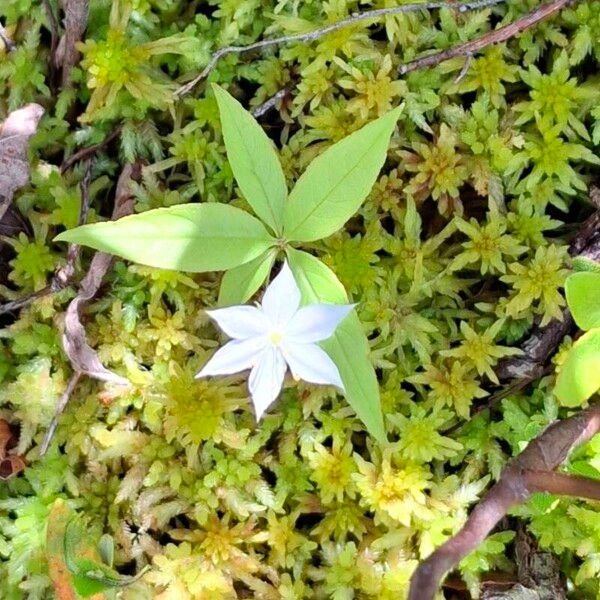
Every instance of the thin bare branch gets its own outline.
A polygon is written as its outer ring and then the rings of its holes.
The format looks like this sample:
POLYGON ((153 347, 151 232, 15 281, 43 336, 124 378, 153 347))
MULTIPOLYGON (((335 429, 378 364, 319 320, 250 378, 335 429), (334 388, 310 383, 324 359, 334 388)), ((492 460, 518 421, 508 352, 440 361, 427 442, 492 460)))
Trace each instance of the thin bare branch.
POLYGON ((252 110, 252 114, 255 118, 259 118, 275 107, 279 101, 286 97, 286 96, 291 91, 286 87, 281 89, 272 96, 264 102, 256 107, 252 110))
POLYGON ((546 492, 558 495, 564 495, 589 499, 600 501, 600 481, 585 477, 576 476, 562 473, 539 471, 530 471, 526 476, 528 488, 532 491, 546 492))
POLYGON ((388 16, 425 10, 433 10, 445 8, 463 12, 481 9, 504 3, 507 0, 476 0, 468 2, 459 3, 451 2, 432 2, 408 4, 392 7, 372 10, 354 14, 344 19, 309 32, 294 34, 277 38, 263 40, 244 46, 229 46, 221 48, 214 52, 209 62, 199 75, 186 84, 182 86, 175 92, 176 96, 181 97, 187 94, 201 81, 206 78, 215 67, 219 60, 226 55, 243 53, 256 50, 262 50, 268 47, 295 42, 308 42, 316 40, 332 32, 361 22, 375 20, 388 16))
POLYGON ((498 481, 472 511, 462 529, 430 555, 416 570, 412 577, 408 600, 432 600, 445 573, 452 569, 468 554, 482 543, 511 507, 526 500, 534 492, 544 491, 564 495, 580 495, 596 499, 599 492, 597 481, 594 486, 587 480, 554 473, 555 469, 565 460, 572 448, 590 439, 600 430, 600 405, 594 405, 565 420, 553 423, 537 438, 532 441, 523 452, 508 463, 498 481))
POLYGON ((49 284, 48 286, 36 292, 27 295, 16 300, 10 301, 0 305, 0 315, 12 312, 15 312, 31 304, 38 299, 46 296, 53 292, 49 284))
MULTIPOLYGON (((64 20, 64 34, 59 45, 61 47, 60 66, 62 69, 62 83, 63 87, 69 85, 71 72, 77 61, 79 54, 76 45, 82 38, 85 32, 87 25, 89 8, 89 4, 88 0, 63 0, 64 20)), ((58 60, 58 56, 54 57, 58 60)))
MULTIPOLYGON (((82 281, 77 295, 69 305, 65 319, 65 331, 63 335, 63 343, 74 370, 65 390, 56 406, 55 413, 40 447, 40 456, 44 455, 47 451, 57 428, 59 419, 81 377, 85 375, 119 384, 128 384, 127 380, 111 372, 102 365, 95 352, 87 343, 83 326, 80 321, 79 311, 84 304, 96 295, 103 279, 114 258, 106 253, 97 252, 94 256, 88 272, 82 281)), ((126 165, 119 178, 115 194, 115 203, 112 218, 117 219, 131 213, 133 209, 133 201, 129 185, 132 179, 140 179, 140 165, 126 165)), ((89 186, 91 179, 91 159, 86 170, 86 175, 81 183, 82 203, 79 220, 80 224, 85 222, 89 208, 89 186)), ((74 262, 79 252, 79 246, 71 244, 68 251, 69 255, 68 262, 74 262)))
POLYGON ((118 126, 100 142, 91 146, 80 149, 72 155, 63 161, 60 167, 60 174, 64 173, 75 164, 80 161, 84 160, 94 155, 107 146, 115 139, 118 137, 121 131, 121 127, 118 126))
POLYGON ((74 372, 69 380, 65 389, 56 406, 54 415, 46 432, 40 448, 40 457, 42 457, 46 454, 57 428, 59 419, 66 407, 82 375, 80 372, 74 372))
MULTIPOLYGON (((102 381, 110 382, 121 385, 128 385, 128 380, 108 369, 103 365, 95 350, 88 344, 85 328, 81 320, 83 309, 88 302, 95 297, 100 288, 104 277, 112 264, 114 256, 103 252, 96 252, 93 257, 89 268, 79 285, 77 294, 68 306, 65 315, 65 321, 62 339, 64 349, 74 371, 102 381)), ((140 164, 126 164, 118 180, 115 193, 115 202, 112 218, 117 219, 133 212, 133 197, 130 186, 132 179, 139 180, 141 169, 140 164)))
MULTIPOLYGON (((80 254, 80 246, 76 244, 70 244, 68 248, 66 264, 57 271, 52 280, 50 285, 51 291, 55 292, 63 289, 70 284, 75 273, 77 260, 80 254)), ((81 199, 80 212, 78 220, 78 225, 82 225, 86 222, 90 207, 90 200, 89 191, 91 182, 93 159, 88 159, 85 174, 80 184, 81 199)))
POLYGON ((507 41, 524 31, 531 28, 541 21, 550 17, 572 2, 574 0, 555 0, 542 5, 530 13, 511 23, 496 30, 491 31, 475 39, 417 59, 403 65, 399 69, 399 74, 403 75, 416 70, 434 66, 456 57, 473 55, 489 46, 507 41))

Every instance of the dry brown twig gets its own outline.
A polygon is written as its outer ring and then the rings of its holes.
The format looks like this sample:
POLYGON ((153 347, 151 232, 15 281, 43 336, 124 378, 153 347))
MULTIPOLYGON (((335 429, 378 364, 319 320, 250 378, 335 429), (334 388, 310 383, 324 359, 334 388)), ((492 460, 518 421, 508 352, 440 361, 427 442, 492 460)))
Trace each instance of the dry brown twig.
POLYGON ((354 14, 344 19, 309 32, 289 35, 276 38, 262 40, 245 46, 229 46, 221 48, 215 51, 208 63, 201 73, 189 82, 179 88, 175 93, 176 97, 181 97, 189 93, 197 84, 208 76, 222 57, 231 54, 238 54, 256 50, 262 50, 269 47, 294 42, 308 42, 316 40, 334 31, 365 21, 376 20, 383 17, 413 12, 446 8, 462 12, 466 12, 485 8, 504 3, 507 0, 474 0, 469 2, 458 3, 454 2, 434 2, 407 4, 393 7, 372 10, 354 14))
POLYGON ((76 163, 86 159, 94 155, 109 145, 112 141, 118 137, 121 131, 121 127, 118 126, 110 132, 102 141, 94 145, 82 148, 63 161, 60 167, 60 173, 63 174, 76 163))
POLYGON ((69 85, 71 71, 77 62, 79 53, 76 47, 77 42, 81 41, 87 26, 89 7, 89 0, 62 0, 62 4, 64 13, 64 33, 58 45, 56 53, 54 57, 56 63, 62 70, 62 86, 65 87, 69 85))
MULTIPOLYGON (((81 321, 81 312, 83 308, 97 293, 114 259, 113 255, 101 252, 96 252, 93 257, 89 269, 80 283, 76 297, 72 300, 66 310, 64 331, 62 340, 65 351, 75 372, 100 380, 123 385, 128 385, 127 380, 104 367, 95 351, 87 343, 85 329, 81 321)), ((116 220, 133 212, 133 198, 130 188, 131 179, 138 179, 140 174, 140 166, 128 164, 124 168, 119 178, 115 194, 115 202, 112 219, 116 220)))
MULTIPOLYGON (((523 502, 534 492, 545 492, 600 500, 600 481, 555 472, 573 447, 584 442, 600 431, 600 405, 595 405, 566 420, 555 423, 548 428, 518 456, 508 463, 499 480, 473 510, 461 531, 439 548, 428 558, 420 564, 413 577, 409 600, 429 600, 433 598, 443 574, 457 565, 461 559, 483 542, 490 532, 513 505, 523 502)), ((528 385, 547 371, 546 363, 573 325, 569 311, 565 309, 562 321, 554 320, 546 327, 536 329, 523 345, 524 355, 510 358, 501 363, 496 370, 500 379, 512 379, 513 383, 493 396, 478 412, 489 408, 502 399, 528 385)), ((570 243, 569 252, 572 256, 579 256, 595 260, 600 259, 600 209, 585 221, 570 243)), ((589 192, 593 202, 598 193, 594 188, 589 192)))
MULTIPOLYGON (((0 315, 17 311, 29 305, 38 299, 61 290, 68 285, 71 281, 65 281, 66 272, 71 270, 72 263, 68 261, 66 265, 56 273, 49 284, 41 290, 35 292, 18 299, 0 305, 0 315)), ((61 174, 65 172, 75 164, 81 161, 90 159, 98 152, 108 145, 120 134, 121 129, 119 125, 102 141, 94 145, 80 149, 71 156, 64 160, 60 168, 61 174)), ((2 215, 2 171, 1 148, 0 151, 0 218, 2 215)), ((88 197, 84 193, 85 185, 82 186, 82 200, 88 197)), ((84 200, 82 207, 87 212, 84 200)), ((2 140, 0 136, 0 144, 2 140)))
MULTIPOLYGON (((486 8, 505 2, 507 0, 479 0, 465 3, 438 2, 407 4, 399 6, 356 13, 347 18, 306 33, 294 34, 277 38, 263 40, 244 46, 228 46, 216 50, 202 72, 175 92, 175 96, 181 97, 191 92, 194 87, 211 73, 220 59, 227 55, 265 49, 272 46, 295 42, 311 42, 332 32, 363 21, 375 20, 383 17, 411 12, 448 8, 462 12, 486 8)), ((466 75, 476 53, 491 45, 507 41, 553 15, 577 0, 552 0, 504 27, 486 33, 475 39, 439 52, 422 57, 405 64, 399 68, 399 74, 403 75, 418 69, 433 66, 459 56, 466 56, 465 62, 454 83, 460 82, 466 75)))
POLYGON ((574 447, 588 440, 600 431, 600 405, 595 405, 567 419, 552 424, 537 438, 532 441, 523 452, 508 463, 497 483, 493 485, 484 497, 475 507, 461 530, 431 554, 425 561, 421 562, 413 575, 408 600, 432 600, 445 573, 452 569, 468 554, 480 545, 511 507, 527 500, 535 491, 586 498, 600 501, 600 481, 555 472, 574 447))
POLYGON ((81 373, 77 372, 74 372, 69 380, 65 389, 56 405, 55 412, 46 432, 39 451, 40 457, 42 457, 46 454, 57 428, 59 419, 66 407, 70 398, 76 387, 81 377, 81 373))
POLYGON ((403 75, 422 68, 431 67, 456 57, 466 56, 468 61, 474 54, 491 45, 507 41, 522 32, 533 27, 538 23, 557 13, 575 0, 554 0, 541 6, 512 23, 493 31, 488 32, 477 38, 442 51, 419 58, 403 65, 399 69, 399 74, 403 75))

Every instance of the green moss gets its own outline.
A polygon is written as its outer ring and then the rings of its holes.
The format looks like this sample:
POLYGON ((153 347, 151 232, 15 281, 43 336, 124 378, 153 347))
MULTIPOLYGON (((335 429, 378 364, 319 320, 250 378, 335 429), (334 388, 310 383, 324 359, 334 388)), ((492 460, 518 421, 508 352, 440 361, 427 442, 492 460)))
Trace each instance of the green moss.
MULTIPOLYGON (((242 377, 195 381, 192 376, 221 341, 203 311, 216 304, 220 274, 188 275, 116 262, 98 299, 91 304, 84 320, 90 341, 106 365, 126 371, 134 386, 127 390, 82 379, 68 404, 47 457, 39 458, 39 448, 71 371, 60 345, 61 319, 71 291, 34 302, 0 331, 0 416, 19 427, 18 449, 29 463, 23 474, 0 484, 0 598, 53 598, 44 555, 45 522, 53 499, 65 498, 94 533, 114 536, 117 568, 152 566, 148 574, 118 595, 121 599, 344 598, 403 598, 416 563, 453 534, 504 463, 552 420, 569 414, 552 399, 553 374, 505 400, 498 411, 469 420, 474 407, 495 390, 494 366, 504 357, 516 353, 534 324, 561 316, 569 234, 591 210, 586 199, 589 183, 597 174, 600 113, 596 70, 600 59, 600 14, 597 3, 583 1, 519 37, 480 52, 460 81, 461 58, 399 78, 400 65, 430 50, 441 50, 487 31, 491 22, 511 22, 540 3, 512 1, 480 12, 424 11, 353 25, 315 41, 222 58, 209 78, 227 87, 246 107, 256 107, 286 85, 290 94, 259 120, 278 146, 289 183, 326 147, 401 102, 405 106, 380 177, 358 215, 341 231, 307 249, 327 263, 347 286, 368 335, 380 382, 389 444, 383 448, 368 436, 348 405, 331 390, 291 383, 260 425, 256 425, 242 377)), ((13 54, 0 53, 0 114, 34 100, 48 111, 32 144, 32 184, 18 193, 16 203, 33 225, 33 234, 12 238, 8 281, 0 289, 7 300, 44 288, 66 251, 49 240, 78 221, 83 164, 61 175, 62 152, 97 143, 120 124, 120 139, 98 153, 92 171, 90 222, 110 213, 114 184, 125 163, 140 159, 148 166, 133 188, 136 212, 192 201, 245 203, 227 163, 216 104, 208 86, 201 82, 194 94, 175 101, 171 92, 202 69, 214 48, 309 30, 365 9, 394 5, 375 1, 254 0, 94 2, 71 90, 53 94, 48 84, 48 27, 42 1, 18 0, 7 7, 5 26, 18 47, 13 54)), ((594 598, 599 594, 600 538, 597 507, 585 501, 538 496, 514 512, 527 522, 541 547, 561 555, 562 575, 570 582, 573 598, 594 598)), ((461 572, 472 591, 485 570, 512 568, 504 559, 512 532, 498 532, 461 564, 461 572)), ((595 438, 575 454, 566 468, 587 475, 600 471, 600 445, 595 438)), ((84 249, 80 266, 87 267, 91 254, 84 249)))

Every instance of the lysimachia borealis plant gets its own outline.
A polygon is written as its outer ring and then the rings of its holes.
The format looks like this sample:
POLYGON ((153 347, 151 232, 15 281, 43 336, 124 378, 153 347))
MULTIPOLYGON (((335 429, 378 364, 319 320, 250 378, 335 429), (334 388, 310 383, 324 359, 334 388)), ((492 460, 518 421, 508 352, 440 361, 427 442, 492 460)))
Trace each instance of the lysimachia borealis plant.
POLYGON ((289 193, 275 147, 251 115, 221 87, 214 86, 228 159, 241 192, 257 216, 236 207, 220 203, 193 203, 154 210, 112 221, 81 226, 58 235, 58 240, 85 245, 149 266, 192 272, 225 271, 219 294, 219 305, 223 307, 245 304, 268 279, 277 258, 283 258, 285 262, 279 277, 287 281, 282 297, 269 300, 276 292, 277 278, 266 290, 261 308, 255 309, 268 319, 273 317, 268 307, 288 303, 288 327, 297 327, 296 342, 304 344, 305 355, 291 354, 289 345, 279 345, 286 336, 287 329, 280 330, 265 322, 260 335, 281 336, 262 347, 261 363, 258 351, 226 367, 214 368, 219 356, 232 358, 231 350, 239 350, 240 338, 252 339, 245 323, 237 321, 237 328, 225 323, 226 317, 234 315, 221 308, 212 313, 214 320, 234 339, 214 356, 201 374, 227 373, 255 366, 250 375, 250 390, 259 417, 279 391, 286 362, 294 376, 311 382, 336 384, 373 436, 382 442, 385 438, 377 378, 369 357, 369 344, 356 312, 349 309, 347 292, 334 273, 316 257, 302 249, 302 245, 332 235, 354 215, 371 189, 386 158, 389 141, 402 107, 396 108, 338 142, 314 159, 289 193), (297 285, 302 306, 313 305, 311 319, 318 312, 322 321, 310 335, 311 325, 294 299, 289 296, 297 285), (300 364, 315 360, 319 355, 321 375, 301 369, 300 364), (266 377, 268 368, 271 376, 259 385, 258 379, 266 377), (335 309, 325 305, 341 305, 335 309))

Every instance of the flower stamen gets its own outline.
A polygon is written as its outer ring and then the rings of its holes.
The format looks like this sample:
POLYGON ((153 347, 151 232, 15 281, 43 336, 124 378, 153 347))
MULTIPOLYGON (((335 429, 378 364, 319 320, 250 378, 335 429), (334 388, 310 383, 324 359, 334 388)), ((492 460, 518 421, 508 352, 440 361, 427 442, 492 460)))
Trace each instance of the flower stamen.
POLYGON ((283 339, 283 334, 278 331, 274 331, 270 333, 269 338, 272 345, 276 346, 280 345, 283 339))

